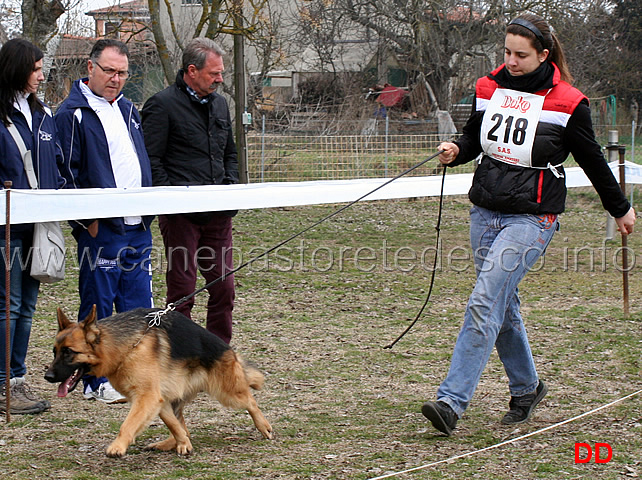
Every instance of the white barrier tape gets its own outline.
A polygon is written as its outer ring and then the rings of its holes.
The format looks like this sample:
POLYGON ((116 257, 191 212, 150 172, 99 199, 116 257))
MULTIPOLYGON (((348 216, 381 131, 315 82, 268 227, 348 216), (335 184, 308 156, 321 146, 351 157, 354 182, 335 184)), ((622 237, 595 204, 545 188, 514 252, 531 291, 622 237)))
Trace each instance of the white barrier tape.
MULTIPOLYGON (((243 184, 221 186, 153 187, 134 189, 25 190, 17 189, 11 191, 11 224, 53 221, 196 212, 281 207, 350 202, 369 192, 390 179, 369 179, 243 184)), ((364 200, 377 200, 415 197, 440 196, 441 175, 430 176, 400 178, 369 196, 364 200)), ((473 174, 447 174, 444 187, 444 195, 461 195, 467 193, 471 185, 473 174)), ((579 167, 566 169, 567 187, 591 186, 590 182, 579 167)), ((627 162, 627 183, 642 183, 642 166, 627 162)), ((6 223, 6 195, 0 191, 0 226, 6 223)), ((617 163, 610 165, 617 177, 617 163)))
MULTIPOLYGON (((11 190, 11 224, 58 220, 85 219, 227 210, 235 210, 350 202, 364 195, 390 179, 360 179, 356 180, 290 182, 227 185, 223 186, 154 187, 131 189, 27 190, 11 190)), ((375 200, 412 197, 439 196, 441 176, 407 177, 399 179, 369 196, 364 200, 375 200)), ((466 194, 471 185, 472 174, 452 175, 447 188, 447 195, 466 194)), ((2 191, 0 195, 0 213, 5 211, 6 197, 2 191)), ((0 215, 0 224, 5 224, 5 215, 0 215)))
POLYGON ((496 444, 477 450, 438 461, 402 471, 391 473, 376 477, 372 477, 367 480, 379 480, 417 471, 442 464, 452 462, 459 459, 471 456, 517 442, 555 428, 572 422, 607 408, 642 393, 642 389, 626 396, 572 418, 524 435, 496 444))

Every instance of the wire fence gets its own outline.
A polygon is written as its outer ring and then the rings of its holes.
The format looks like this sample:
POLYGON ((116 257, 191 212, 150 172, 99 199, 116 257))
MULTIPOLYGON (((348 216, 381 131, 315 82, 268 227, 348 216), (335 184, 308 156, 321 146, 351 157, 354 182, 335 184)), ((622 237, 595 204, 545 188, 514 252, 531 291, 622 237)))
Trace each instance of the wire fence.
MULTIPOLYGON (((389 177, 399 173, 434 153, 440 142, 438 135, 389 135, 385 136, 353 135, 314 136, 310 135, 262 135, 248 137, 248 173, 251 182, 264 182, 353 179, 358 178, 389 177)), ((414 171, 413 175, 428 175, 439 172, 436 165, 427 165, 414 171)))
MULTIPOLYGON (((438 134, 410 134, 370 132, 346 135, 284 134, 271 134, 252 131, 247 138, 247 156, 248 174, 250 183, 316 180, 330 180, 385 177, 395 176, 434 153, 443 137, 438 134)), ((608 131, 614 129, 619 131, 620 144, 626 145, 627 160, 642 164, 642 147, 635 137, 635 126, 595 125, 599 143, 605 146, 608 140, 608 131)), ((435 162, 430 162, 413 172, 412 176, 424 176, 440 173, 440 166, 435 162)), ((472 172, 475 166, 473 162, 454 168, 454 173, 472 172)), ((564 165, 577 166, 571 155, 564 165)))

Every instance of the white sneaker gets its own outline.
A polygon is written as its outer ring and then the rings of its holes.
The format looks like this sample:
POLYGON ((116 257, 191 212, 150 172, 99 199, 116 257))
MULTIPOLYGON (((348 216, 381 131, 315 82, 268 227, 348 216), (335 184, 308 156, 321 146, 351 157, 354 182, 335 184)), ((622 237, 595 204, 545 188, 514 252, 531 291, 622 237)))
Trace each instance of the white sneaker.
POLYGON ((92 400, 95 398, 93 394, 93 391, 89 385, 86 385, 84 388, 83 393, 83 397, 87 400, 92 400))
POLYGON ((128 400, 124 396, 114 389, 114 388, 108 381, 99 385, 98 389, 94 391, 90 391, 89 389, 85 390, 84 395, 85 399, 95 399, 107 404, 125 403, 128 400))

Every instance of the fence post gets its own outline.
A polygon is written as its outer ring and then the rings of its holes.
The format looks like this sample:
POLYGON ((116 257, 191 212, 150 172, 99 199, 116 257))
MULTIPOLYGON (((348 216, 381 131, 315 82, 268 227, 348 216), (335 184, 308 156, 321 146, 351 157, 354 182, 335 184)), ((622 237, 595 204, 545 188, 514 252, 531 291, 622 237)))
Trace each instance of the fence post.
MULTIPOLYGON (((617 152, 619 140, 619 132, 616 130, 608 130, 608 142, 606 147, 607 153, 607 161, 611 163, 617 160, 617 152)), ((606 233, 606 239, 611 240, 615 237, 616 231, 616 226, 614 218, 609 214, 607 212, 606 233)))
MULTIPOLYGON (((635 139, 636 125, 636 121, 634 120, 632 121, 631 140, 631 162, 636 164, 635 159, 635 139)), ((635 189, 634 185, 631 185, 630 202, 633 207, 634 201, 634 191, 635 189)))
MULTIPOLYGON (((619 179, 622 192, 626 195, 625 171, 624 156, 626 147, 619 145, 619 136, 617 130, 609 130, 608 135, 608 143, 606 148, 608 153, 608 160, 610 164, 618 159, 619 169, 619 179)), ((629 296, 628 267, 628 239, 626 234, 622 233, 621 238, 623 285, 623 310, 624 316, 628 318, 629 314, 629 296)), ((613 231, 612 239, 615 232, 615 222, 613 218, 609 216, 610 225, 613 231)), ((607 222, 607 232, 609 228, 609 224, 607 222)))
POLYGON ((264 177, 265 157, 265 114, 263 114, 262 117, 262 123, 261 146, 261 183, 265 182, 264 181, 264 177))
POLYGON ((386 114, 385 121, 385 154, 384 173, 384 177, 388 177, 388 157, 389 135, 389 116, 390 115, 386 114))
POLYGON ((5 267, 5 336, 5 381, 4 385, 6 406, 6 421, 8 424, 11 420, 10 409, 11 405, 10 380, 10 373, 11 369, 10 365, 11 351, 10 320, 10 275, 11 271, 10 240, 10 231, 11 227, 10 218, 10 197, 12 181, 6 181, 3 183, 6 193, 6 211, 4 259, 5 267))
MULTIPOLYGON (((629 316, 629 285, 628 272, 629 268, 628 263, 628 235, 622 231, 621 237, 622 245, 622 260, 623 282, 623 309, 624 315, 627 319, 629 316)), ((622 191, 626 196, 625 162, 625 153, 626 149, 624 145, 618 145, 619 159, 619 168, 620 186, 622 191)))

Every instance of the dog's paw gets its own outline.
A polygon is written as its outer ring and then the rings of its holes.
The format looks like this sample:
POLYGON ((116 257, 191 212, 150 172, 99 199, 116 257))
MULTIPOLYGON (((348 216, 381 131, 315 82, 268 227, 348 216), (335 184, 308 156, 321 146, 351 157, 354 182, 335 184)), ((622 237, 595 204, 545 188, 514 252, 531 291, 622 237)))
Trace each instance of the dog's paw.
POLYGON ((269 427, 264 430, 261 430, 261 433, 265 439, 270 440, 274 439, 273 430, 271 426, 267 426, 269 427))
POLYGON ((123 457, 126 453, 127 445, 122 445, 115 441, 106 449, 106 455, 111 458, 119 458, 123 457))
POLYGON ((178 455, 184 456, 188 456, 192 454, 193 450, 192 444, 188 439, 187 442, 182 443, 176 445, 176 451, 178 455))

